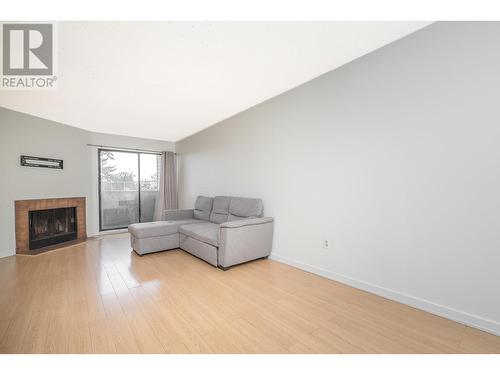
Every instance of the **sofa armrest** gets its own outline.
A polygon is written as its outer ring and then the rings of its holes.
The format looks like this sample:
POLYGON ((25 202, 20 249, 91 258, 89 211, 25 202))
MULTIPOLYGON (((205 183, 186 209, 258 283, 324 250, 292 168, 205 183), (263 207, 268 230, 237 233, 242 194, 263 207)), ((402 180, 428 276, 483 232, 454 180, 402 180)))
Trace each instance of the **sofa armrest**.
POLYGON ((220 224, 221 229, 222 228, 238 228, 251 225, 258 225, 273 222, 274 219, 271 217, 265 217, 261 218, 253 218, 238 220, 227 222, 220 224))
POLYGON ((273 218, 256 218, 254 219, 246 219, 223 223, 220 226, 218 257, 218 266, 227 267, 252 260, 269 256, 272 248, 274 222, 273 218))
POLYGON ((168 210, 164 210, 164 213, 163 218, 165 221, 176 220, 182 220, 193 219, 194 215, 194 210, 192 209, 166 209, 168 210))

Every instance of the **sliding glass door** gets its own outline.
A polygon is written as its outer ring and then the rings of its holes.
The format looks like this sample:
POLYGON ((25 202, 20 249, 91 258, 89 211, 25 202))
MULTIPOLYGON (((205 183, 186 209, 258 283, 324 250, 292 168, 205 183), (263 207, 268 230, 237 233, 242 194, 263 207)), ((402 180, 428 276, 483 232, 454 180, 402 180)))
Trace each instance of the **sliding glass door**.
POLYGON ((99 195, 100 231, 125 228, 132 223, 152 221, 156 201, 158 194, 158 184, 159 156, 155 154, 99 149, 98 153, 99 165, 99 195))
POLYGON ((142 153, 138 155, 140 160, 139 166, 140 174, 140 202, 141 222, 148 222, 153 221, 154 210, 159 191, 159 179, 158 181, 160 159, 159 155, 142 153))

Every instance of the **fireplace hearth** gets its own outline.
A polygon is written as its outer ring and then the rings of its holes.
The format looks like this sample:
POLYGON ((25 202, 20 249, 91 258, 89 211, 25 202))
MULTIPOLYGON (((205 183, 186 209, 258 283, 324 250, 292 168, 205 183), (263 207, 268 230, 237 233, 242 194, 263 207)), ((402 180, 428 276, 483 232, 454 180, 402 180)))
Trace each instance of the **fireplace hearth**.
POLYGON ((29 249, 32 250, 77 239, 76 212, 76 207, 60 208, 29 211, 29 249))

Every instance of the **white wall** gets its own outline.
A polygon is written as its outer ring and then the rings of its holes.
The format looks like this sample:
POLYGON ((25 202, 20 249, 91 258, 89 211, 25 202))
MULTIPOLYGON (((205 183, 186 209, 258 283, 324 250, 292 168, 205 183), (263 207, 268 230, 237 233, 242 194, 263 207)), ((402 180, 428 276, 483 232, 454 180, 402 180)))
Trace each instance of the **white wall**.
POLYGON ((92 143, 123 147, 173 151, 174 143, 153 140, 94 133, 51 121, 9 110, 0 107, 0 181, 0 257, 15 255, 15 224, 14 201, 20 199, 52 198, 82 196, 87 197, 87 234, 90 236, 98 233, 97 148, 87 146, 88 143, 92 143), (19 158, 21 154, 64 159, 64 170, 21 167, 19 158))
POLYGON ((498 104, 500 53, 500 23, 437 23, 295 89, 261 104, 178 143, 176 147, 180 160, 180 199, 182 207, 191 207, 197 194, 259 197, 264 200, 265 214, 276 217, 272 257, 322 275, 500 334, 500 148, 500 108, 498 104), (331 240, 332 249, 321 248, 325 239, 331 240))

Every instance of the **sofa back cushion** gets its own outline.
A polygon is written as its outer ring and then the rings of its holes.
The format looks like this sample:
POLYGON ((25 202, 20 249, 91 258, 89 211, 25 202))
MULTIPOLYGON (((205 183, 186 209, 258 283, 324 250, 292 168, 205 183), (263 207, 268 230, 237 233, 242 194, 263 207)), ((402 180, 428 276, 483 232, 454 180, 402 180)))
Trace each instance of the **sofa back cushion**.
POLYGON ((198 196, 195 202, 194 211, 194 218, 197 219, 202 220, 209 221, 213 203, 213 198, 209 197, 202 196, 198 196))
POLYGON ((223 196, 216 196, 213 201, 212 211, 210 215, 210 221, 218 224, 223 223, 228 221, 229 210, 229 206, 231 201, 231 197, 223 196))
POLYGON ((233 221, 248 218, 263 217, 263 204, 261 199, 244 198, 236 197, 232 197, 230 202, 229 209, 228 221, 233 221))

